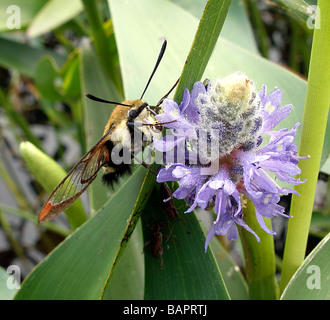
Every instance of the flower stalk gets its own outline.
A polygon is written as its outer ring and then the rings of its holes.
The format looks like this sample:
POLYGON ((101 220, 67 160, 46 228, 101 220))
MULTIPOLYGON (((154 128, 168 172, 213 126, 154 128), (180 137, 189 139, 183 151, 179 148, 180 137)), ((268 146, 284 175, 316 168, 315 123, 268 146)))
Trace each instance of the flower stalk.
MULTIPOLYGON (((249 288, 249 295, 252 300, 273 300, 278 298, 279 289, 278 288, 275 277, 276 266, 275 262, 274 243, 273 236, 264 232, 260 226, 256 218, 254 204, 250 201, 248 201, 246 206, 243 210, 244 214, 244 220, 256 233, 260 238, 260 242, 257 242, 255 238, 252 234, 241 227, 239 229, 240 237, 244 253, 246 277, 249 288)), ((270 219, 265 219, 266 226, 271 230, 271 223, 270 219)))
POLYGON ((296 190, 300 193, 301 197, 297 197, 293 195, 290 214, 294 217, 289 222, 285 247, 281 280, 281 291, 284 290, 292 276, 304 260, 313 205, 316 186, 323 146, 329 110, 330 100, 330 21, 330 2, 327 0, 319 0, 315 26, 321 25, 314 30, 314 34, 307 88, 301 136, 301 140, 299 146, 299 154, 310 155, 310 160, 301 162, 301 167, 304 177, 308 181, 303 185, 296 186, 296 190))

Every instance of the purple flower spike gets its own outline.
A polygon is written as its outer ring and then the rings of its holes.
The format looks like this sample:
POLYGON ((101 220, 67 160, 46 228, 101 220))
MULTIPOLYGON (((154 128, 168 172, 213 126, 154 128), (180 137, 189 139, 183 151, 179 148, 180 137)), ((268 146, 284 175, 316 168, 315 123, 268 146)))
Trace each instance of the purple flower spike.
POLYGON ((214 208, 216 218, 206 237, 205 250, 214 235, 226 235, 230 241, 238 238, 237 226, 241 226, 251 233, 260 241, 259 236, 244 222, 242 196, 247 197, 253 202, 257 221, 265 232, 272 234, 276 233, 265 226, 264 219, 279 216, 290 218, 284 212, 284 208, 278 204, 281 195, 297 192, 292 189, 281 187, 275 179, 295 185, 306 182, 294 177, 301 173, 298 166, 299 159, 306 158, 297 156, 297 147, 294 142, 299 123, 292 128, 273 131, 277 124, 288 116, 292 110, 292 105, 280 106, 282 99, 282 90, 276 89, 268 95, 266 86, 258 93, 252 81, 245 75, 239 72, 217 80, 206 88, 201 82, 196 82, 191 93, 186 89, 180 106, 170 99, 164 99, 164 113, 157 115, 157 120, 170 130, 171 134, 164 136, 162 140, 155 140, 155 148, 166 156, 169 151, 177 153, 173 161, 160 170, 157 178, 157 182, 178 181, 179 187, 172 195, 178 198, 187 200, 190 205, 189 212, 198 206, 204 209, 214 208), (264 135, 270 136, 268 144, 260 148, 264 135))

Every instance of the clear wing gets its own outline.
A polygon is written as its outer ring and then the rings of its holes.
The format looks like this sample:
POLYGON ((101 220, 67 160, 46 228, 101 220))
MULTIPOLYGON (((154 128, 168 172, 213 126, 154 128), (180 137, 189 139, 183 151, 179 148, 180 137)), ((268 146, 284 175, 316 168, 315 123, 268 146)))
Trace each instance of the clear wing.
POLYGON ((112 126, 107 133, 84 155, 52 192, 44 204, 39 213, 38 219, 40 223, 51 219, 70 207, 75 200, 84 192, 96 177, 99 170, 110 159, 109 151, 105 143, 112 130, 112 126))

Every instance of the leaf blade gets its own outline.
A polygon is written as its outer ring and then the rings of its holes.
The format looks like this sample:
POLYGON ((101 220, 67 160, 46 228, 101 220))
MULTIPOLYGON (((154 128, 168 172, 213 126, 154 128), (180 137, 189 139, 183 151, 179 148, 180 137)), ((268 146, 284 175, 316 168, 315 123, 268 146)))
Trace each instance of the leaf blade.
POLYGON ((175 99, 177 102, 182 100, 183 93, 185 88, 192 89, 194 82, 201 79, 217 41, 223 25, 231 3, 231 0, 209 0, 206 5, 204 12, 199 24, 194 40, 186 61, 185 66, 182 72, 178 86, 175 95, 175 99))
POLYGON ((330 232, 314 249, 308 256, 293 276, 284 291, 281 297, 281 300, 329 300, 330 298, 329 274, 330 266, 330 232))
POLYGON ((166 206, 162 205, 163 200, 160 195, 158 190, 155 188, 143 213, 142 220, 145 243, 151 243, 145 249, 145 299, 150 300, 160 300, 167 299, 184 300, 213 299, 225 300, 229 299, 228 292, 211 249, 204 253, 205 237, 203 232, 194 213, 182 214, 187 209, 183 201, 175 201, 175 205, 178 209, 179 217, 174 221, 170 220, 167 215, 166 206), (162 254, 156 259, 152 253, 154 228, 155 223, 162 225, 162 254))
POLYGON ((52 299, 100 299, 109 275, 109 272, 116 260, 128 222, 136 206, 136 200, 140 192, 141 186, 141 181, 145 176, 145 168, 140 168, 130 177, 96 215, 79 228, 68 237, 57 247, 33 270, 25 280, 21 288, 15 297, 16 300, 25 299, 52 299), (126 201, 122 201, 123 197, 126 201))

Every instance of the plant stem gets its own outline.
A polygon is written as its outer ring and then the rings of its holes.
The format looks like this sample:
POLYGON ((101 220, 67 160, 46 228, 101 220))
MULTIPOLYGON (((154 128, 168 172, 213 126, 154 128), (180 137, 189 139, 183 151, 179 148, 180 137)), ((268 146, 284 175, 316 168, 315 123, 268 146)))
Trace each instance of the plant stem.
POLYGON ((310 155, 310 159, 301 161, 300 167, 302 171, 303 177, 307 179, 306 183, 296 186, 296 190, 300 193, 300 197, 293 194, 290 213, 293 217, 289 222, 286 242, 283 261, 283 267, 281 281, 281 291, 283 291, 294 273, 304 260, 313 205, 316 186, 323 146, 330 102, 330 8, 330 2, 327 0, 319 0, 315 27, 320 21, 320 28, 314 29, 314 34, 309 72, 301 137, 298 154, 303 156, 310 155))
POLYGON ((254 26, 255 31, 259 46, 259 49, 263 57, 268 58, 269 44, 269 40, 265 26, 265 25, 262 19, 261 13, 257 6, 257 4, 255 0, 251 1, 252 0, 248 1, 245 1, 245 5, 249 8, 249 11, 251 15, 251 19, 254 26))
POLYGON ((0 176, 3 181, 8 189, 13 195, 19 207, 24 210, 28 210, 30 208, 29 204, 25 198, 16 182, 8 172, 8 170, 5 165, 4 161, 0 158, 0 176))
POLYGON ((4 212, 0 209, 0 225, 5 233, 7 237, 7 238, 11 245, 13 250, 17 256, 18 257, 24 262, 26 262, 26 258, 25 256, 23 247, 20 245, 19 241, 15 237, 9 222, 8 221, 4 212))
MULTIPOLYGON (((278 298, 278 289, 275 277, 276 265, 274 249, 274 243, 273 236, 266 233, 260 226, 256 218, 254 205, 249 199, 247 205, 244 211, 244 221, 257 233, 260 238, 260 242, 258 243, 254 235, 240 226, 240 235, 244 252, 247 282, 249 287, 249 295, 252 300, 273 300, 278 298)), ((271 223, 270 219, 265 219, 267 227, 271 230, 271 223)))

